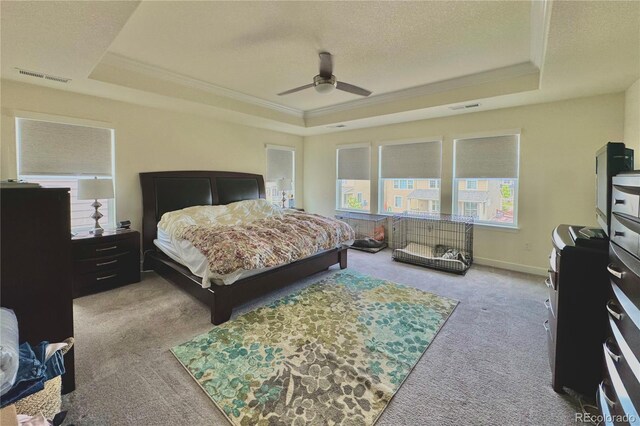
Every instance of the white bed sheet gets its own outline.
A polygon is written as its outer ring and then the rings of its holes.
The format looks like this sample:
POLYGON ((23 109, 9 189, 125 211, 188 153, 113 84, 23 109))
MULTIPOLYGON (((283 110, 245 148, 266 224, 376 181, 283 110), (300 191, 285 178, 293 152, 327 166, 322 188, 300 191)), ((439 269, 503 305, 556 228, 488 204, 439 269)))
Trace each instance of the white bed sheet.
POLYGON ((157 232, 158 238, 154 240, 154 244, 165 254, 175 261, 185 266, 195 275, 202 278, 202 287, 206 288, 210 287, 211 282, 218 285, 229 285, 241 279, 245 278, 273 269, 273 267, 250 270, 238 270, 226 275, 214 274, 209 271, 207 258, 190 242, 186 240, 177 241, 177 244, 173 244, 169 235, 158 227, 157 232))

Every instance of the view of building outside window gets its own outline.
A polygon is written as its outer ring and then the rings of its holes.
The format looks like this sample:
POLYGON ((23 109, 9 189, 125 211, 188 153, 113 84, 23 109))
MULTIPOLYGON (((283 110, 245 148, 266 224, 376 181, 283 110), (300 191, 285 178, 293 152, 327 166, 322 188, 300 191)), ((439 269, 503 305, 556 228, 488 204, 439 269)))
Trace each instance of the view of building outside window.
POLYGON ((490 179, 456 179, 454 185, 454 214, 474 217, 480 222, 486 222, 498 224, 514 224, 514 203, 516 198, 517 184, 517 179, 501 179, 494 178, 490 179))
POLYGON ((381 209, 381 213, 440 213, 440 179, 382 179, 381 209))
POLYGON ((360 211, 370 211, 370 180, 354 180, 338 179, 338 209, 360 211))

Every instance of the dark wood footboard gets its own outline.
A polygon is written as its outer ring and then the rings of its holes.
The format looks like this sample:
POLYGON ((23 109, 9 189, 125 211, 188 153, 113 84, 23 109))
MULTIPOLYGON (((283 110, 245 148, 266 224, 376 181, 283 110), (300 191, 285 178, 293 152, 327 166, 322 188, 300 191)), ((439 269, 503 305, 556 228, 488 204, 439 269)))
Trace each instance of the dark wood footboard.
POLYGON ((226 322, 231 316, 233 308, 275 290, 289 285, 301 279, 326 269, 335 264, 339 264, 341 269, 345 269, 347 265, 347 248, 336 248, 256 275, 239 280, 232 284, 223 286, 214 284, 209 288, 201 288, 201 278, 195 276, 185 267, 179 264, 160 252, 152 250, 146 252, 144 258, 144 269, 155 271, 164 278, 184 289, 211 308, 211 322, 216 325, 226 322))

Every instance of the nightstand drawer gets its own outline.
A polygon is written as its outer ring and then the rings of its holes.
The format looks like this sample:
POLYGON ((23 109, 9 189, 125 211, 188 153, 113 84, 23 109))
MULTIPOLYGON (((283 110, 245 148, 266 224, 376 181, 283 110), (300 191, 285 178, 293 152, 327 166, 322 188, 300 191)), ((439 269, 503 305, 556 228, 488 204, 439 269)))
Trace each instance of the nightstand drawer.
POLYGON ((81 260, 74 262, 74 271, 79 274, 94 272, 99 272, 119 268, 123 265, 130 264, 136 261, 133 253, 123 253, 118 255, 109 257, 104 257, 81 260))
POLYGON ((73 255, 75 260, 109 257, 123 254, 131 251, 135 249, 136 243, 133 238, 126 238, 128 239, 108 240, 103 242, 97 243, 77 245, 73 245, 73 255))
POLYGON ((109 233, 99 237, 86 236, 72 239, 73 253, 73 264, 74 274, 73 281, 74 297, 77 297, 140 281, 140 234, 135 231, 118 231, 109 233))
POLYGON ((132 272, 131 268, 118 268, 120 269, 107 270, 79 275, 76 275, 74 279, 74 296, 76 297, 128 284, 139 281, 139 274, 137 277, 132 272))

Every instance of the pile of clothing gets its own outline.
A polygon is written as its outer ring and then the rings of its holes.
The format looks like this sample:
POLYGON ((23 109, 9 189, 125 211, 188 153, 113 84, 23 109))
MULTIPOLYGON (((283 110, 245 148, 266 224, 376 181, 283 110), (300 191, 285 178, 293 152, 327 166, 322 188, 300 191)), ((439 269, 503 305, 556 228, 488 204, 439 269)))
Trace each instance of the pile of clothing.
MULTIPOLYGON (((72 346, 72 338, 70 342, 51 344, 45 340, 34 347, 27 343, 18 344, 18 326, 16 317, 12 310, 0 308, 0 409, 15 403, 20 404, 28 400, 26 398, 46 388, 44 383, 65 373, 63 354, 72 346)), ((20 416, 20 424, 39 425, 58 425, 64 419, 65 413, 60 413, 54 417, 54 413, 49 413, 54 420, 50 422, 40 413, 34 413, 36 417, 26 416, 20 416)), ((56 396, 59 400, 59 387, 56 396)))

